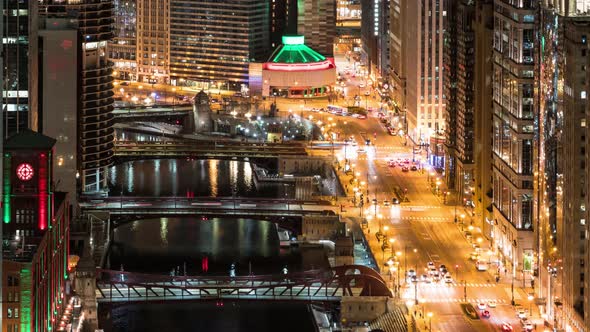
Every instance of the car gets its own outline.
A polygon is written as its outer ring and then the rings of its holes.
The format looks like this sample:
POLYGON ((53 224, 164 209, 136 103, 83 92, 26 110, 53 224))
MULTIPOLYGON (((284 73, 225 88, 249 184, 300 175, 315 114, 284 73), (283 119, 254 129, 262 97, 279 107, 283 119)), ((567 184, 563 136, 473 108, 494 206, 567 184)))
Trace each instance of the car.
POLYGON ((384 200, 383 202, 383 206, 390 206, 390 202, 388 200, 384 200))
POLYGON ((421 278, 422 281, 427 283, 431 283, 432 281, 431 277, 426 274, 423 274, 421 278))
POLYGON ((479 253, 475 252, 472 252, 470 255, 470 260, 475 261, 479 260, 480 256, 479 253))
POLYGON ((409 170, 410 169, 406 166, 403 166, 402 168, 402 172, 408 172, 409 170))
POLYGON ((479 310, 485 310, 487 308, 486 303, 482 302, 478 302, 477 306, 479 310))
POLYGON ((356 146, 359 144, 355 141, 357 140, 353 140, 351 143, 352 146, 356 146))
POLYGON ((372 199, 372 204, 375 205, 379 204, 378 203, 377 199, 375 198, 372 199))
POLYGON ((388 164, 389 167, 395 167, 395 162, 391 161, 389 161, 388 164))
POLYGON ((410 269, 409 271, 408 269, 407 275, 411 277, 411 276, 415 276, 416 275, 416 271, 412 269, 410 269))
POLYGON ((433 271, 432 275, 434 281, 439 281, 440 279, 440 275, 438 271, 434 270, 434 273, 433 271))
POLYGON ((400 204, 400 202, 398 198, 392 198, 392 203, 395 205, 400 204))
POLYGON ((438 270, 436 268, 432 267, 431 266, 428 270, 429 275, 431 275, 431 276, 435 274, 435 272, 438 273, 438 270))
POLYGON ((364 95, 367 96, 369 96, 370 95, 370 91, 365 91, 364 95))
POLYGON ((489 308, 496 308, 497 304, 497 301, 495 300, 491 300, 487 302, 489 303, 487 304, 489 308))
POLYGON ((366 154, 366 150, 362 148, 358 148, 360 149, 357 149, 357 153, 360 154, 366 154))
POLYGON ((419 169, 414 165, 412 166, 411 167, 412 172, 413 171, 417 171, 419 169))
POLYGON ((484 310, 482 313, 482 317, 485 318, 490 318, 490 312, 488 310, 484 310))
POLYGON ((360 88, 364 88, 365 86, 365 84, 364 83, 360 83, 359 86, 360 88))
POLYGON ((357 118, 360 119, 365 119, 368 117, 366 116, 367 115, 359 114, 357 118))
POLYGON ((415 276, 411 276, 411 278, 410 278, 412 282, 417 283, 418 281, 418 280, 417 276, 413 275, 415 276))
POLYGON ((505 332, 509 332, 513 331, 513 327, 510 324, 506 323, 502 323, 501 326, 502 331, 505 332))
POLYGON ((522 326, 525 331, 533 331, 534 329, 534 324, 526 318, 524 318, 520 320, 522 326))
POLYGON ((367 146, 371 145, 371 140, 369 139, 365 139, 365 143, 367 146))
POLYGON ((517 317, 521 319, 525 318, 527 317, 527 313, 525 309, 518 309, 517 312, 517 317))
POLYGON ((452 283, 453 281, 453 280, 450 274, 446 274, 444 277, 444 282, 447 283, 452 283))
POLYGON ((434 262, 431 261, 427 263, 427 267, 430 269, 435 267, 435 266, 434 262))
POLYGON ((442 263, 439 267, 439 271, 443 272, 442 271, 444 270, 445 272, 447 269, 445 265, 443 264, 442 263))

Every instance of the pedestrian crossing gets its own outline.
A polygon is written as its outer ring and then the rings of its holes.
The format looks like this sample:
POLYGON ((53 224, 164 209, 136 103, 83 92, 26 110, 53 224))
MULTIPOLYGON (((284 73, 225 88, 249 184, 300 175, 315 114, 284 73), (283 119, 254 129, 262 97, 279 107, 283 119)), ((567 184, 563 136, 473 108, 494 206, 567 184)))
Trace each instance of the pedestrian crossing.
POLYGON ((402 215, 401 220, 412 221, 418 221, 439 222, 450 222, 454 221, 451 218, 443 217, 420 216, 403 216, 402 215))
POLYGON ((508 300, 495 298, 468 298, 465 302, 463 297, 457 297, 455 298, 425 298, 420 300, 421 303, 464 303, 466 302, 476 304, 479 303, 487 303, 491 301, 495 301, 499 305, 504 304, 508 304, 509 302, 508 300))
MULTIPOLYGON (((417 286, 421 289, 431 288, 437 288, 448 289, 454 287, 463 287, 464 285, 463 283, 454 282, 452 283, 428 283, 420 282, 419 286, 417 286)), ((480 288, 489 287, 497 287, 498 285, 499 284, 491 283, 471 283, 467 282, 466 285, 468 287, 480 288)))

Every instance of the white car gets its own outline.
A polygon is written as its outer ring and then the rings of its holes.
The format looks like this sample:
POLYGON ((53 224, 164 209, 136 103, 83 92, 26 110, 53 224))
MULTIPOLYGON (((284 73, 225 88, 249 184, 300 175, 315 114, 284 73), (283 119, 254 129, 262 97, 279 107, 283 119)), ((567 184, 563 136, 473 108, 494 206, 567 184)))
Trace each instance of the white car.
POLYGON ((360 83, 359 86, 360 88, 364 88, 365 86, 365 84, 364 83, 360 83))
POLYGON ((518 308, 517 313, 518 318, 522 319, 527 317, 527 313, 525 309, 519 309, 518 308))
POLYGON ((427 267, 430 269, 435 268, 435 266, 434 262, 431 261, 427 263, 427 267))
POLYGON ((446 275, 445 275, 444 279, 445 283, 452 283, 453 281, 452 277, 450 277, 452 276, 448 274, 446 275))
POLYGON ((483 302, 479 302, 477 305, 478 309, 481 310, 485 310, 486 308, 486 304, 483 302))
POLYGON ((495 300, 490 300, 487 305, 488 305, 489 308, 496 308, 497 304, 497 301, 495 300))

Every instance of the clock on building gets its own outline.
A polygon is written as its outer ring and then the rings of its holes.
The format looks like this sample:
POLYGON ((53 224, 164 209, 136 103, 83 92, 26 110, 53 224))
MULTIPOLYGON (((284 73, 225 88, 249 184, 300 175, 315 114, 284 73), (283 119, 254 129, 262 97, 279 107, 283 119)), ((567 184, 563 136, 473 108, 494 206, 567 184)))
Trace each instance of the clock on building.
POLYGON ((30 164, 26 163, 21 163, 23 164, 18 165, 16 172, 18 178, 22 181, 27 181, 31 180, 34 174, 34 172, 33 168, 30 164))

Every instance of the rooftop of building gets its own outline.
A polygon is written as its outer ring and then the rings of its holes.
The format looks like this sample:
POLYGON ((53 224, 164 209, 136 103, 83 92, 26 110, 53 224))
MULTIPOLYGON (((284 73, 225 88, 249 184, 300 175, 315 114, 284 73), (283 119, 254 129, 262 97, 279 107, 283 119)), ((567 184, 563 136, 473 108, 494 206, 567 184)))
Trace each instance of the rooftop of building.
POLYGON ((306 63, 321 62, 326 60, 327 58, 304 44, 304 36, 282 36, 282 44, 273 53, 267 62, 278 63, 306 63))
POLYGON ((52 149, 57 140, 52 138, 31 130, 25 129, 16 134, 12 135, 6 141, 4 147, 7 150, 48 150, 52 149))

